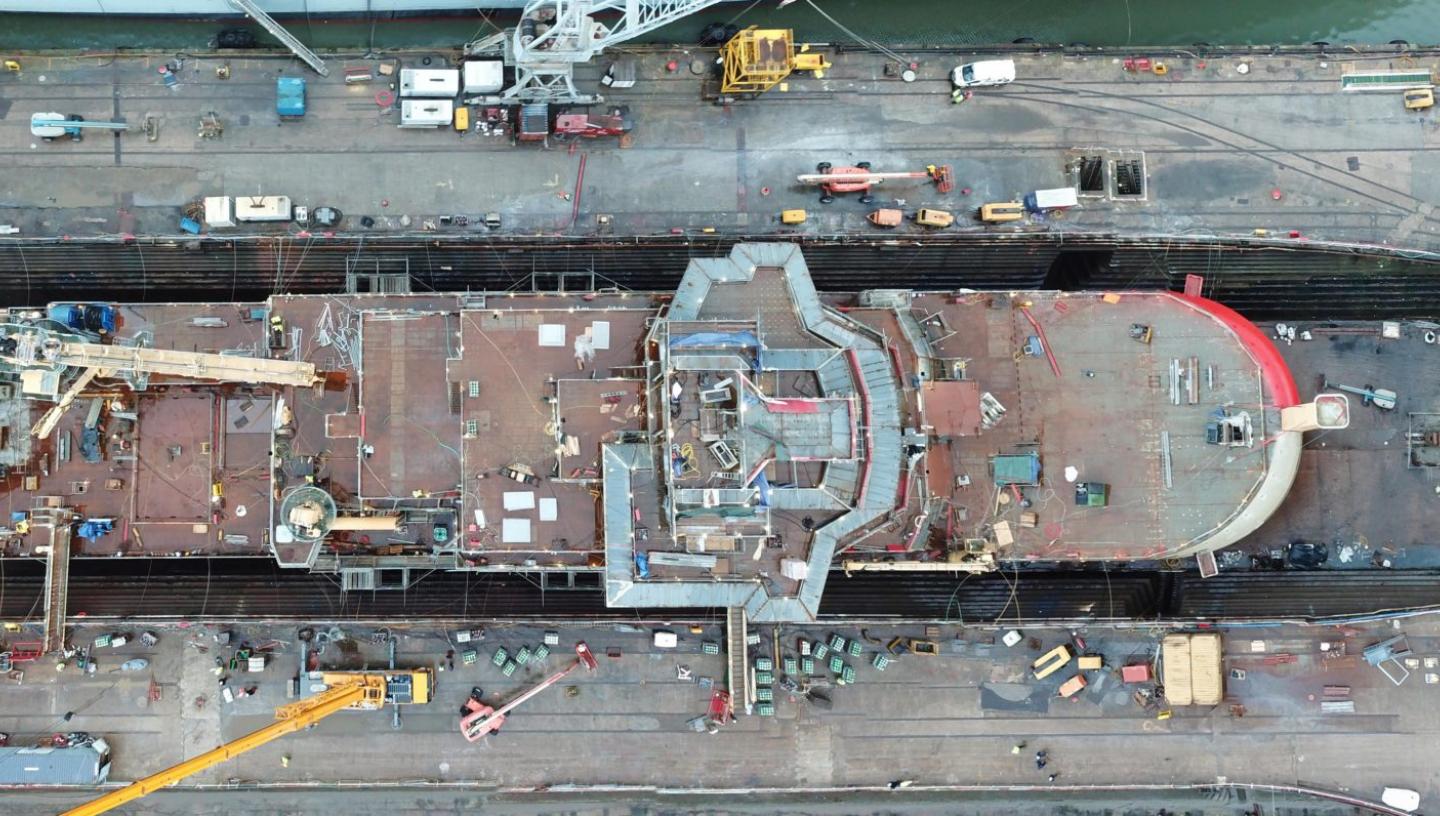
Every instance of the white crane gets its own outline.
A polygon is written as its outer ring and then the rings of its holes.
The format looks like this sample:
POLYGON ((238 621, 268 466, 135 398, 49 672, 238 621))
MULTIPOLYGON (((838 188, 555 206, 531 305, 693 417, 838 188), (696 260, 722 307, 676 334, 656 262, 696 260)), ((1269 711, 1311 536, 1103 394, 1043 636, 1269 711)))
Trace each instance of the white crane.
POLYGON ((716 4, 722 0, 528 0, 517 27, 467 44, 466 53, 473 55, 502 51, 506 63, 515 68, 515 82, 492 101, 524 101, 587 104, 603 101, 599 94, 582 94, 574 87, 574 64, 587 62, 604 49, 632 39, 688 15, 716 4), (610 26, 595 20, 594 15, 604 12, 618 12, 621 17, 610 26))

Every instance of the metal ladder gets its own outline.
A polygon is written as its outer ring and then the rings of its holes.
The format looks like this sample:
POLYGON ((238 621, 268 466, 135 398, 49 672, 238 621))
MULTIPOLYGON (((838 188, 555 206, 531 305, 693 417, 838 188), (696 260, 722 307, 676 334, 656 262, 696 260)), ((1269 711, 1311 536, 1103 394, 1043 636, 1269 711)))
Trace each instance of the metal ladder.
POLYGON ((732 706, 738 709, 741 703, 746 714, 750 714, 752 709, 752 696, 750 692, 746 610, 742 607, 727 608, 726 627, 726 640, 728 671, 727 683, 731 694, 732 706))
POLYGON ((312 68, 322 77, 328 76, 329 70, 322 59, 251 0, 228 0, 232 5, 241 10, 257 22, 312 68))

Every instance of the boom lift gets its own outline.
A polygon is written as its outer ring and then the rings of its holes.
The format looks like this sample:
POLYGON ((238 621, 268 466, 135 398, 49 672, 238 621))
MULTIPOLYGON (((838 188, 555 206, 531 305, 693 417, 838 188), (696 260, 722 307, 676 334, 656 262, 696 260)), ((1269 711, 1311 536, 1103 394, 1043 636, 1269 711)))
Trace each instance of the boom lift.
POLYGON ((934 182, 939 192, 948 193, 954 189, 953 171, 950 165, 930 165, 923 171, 901 172, 873 172, 869 162, 860 162, 853 166, 834 167, 829 161, 818 164, 816 173, 797 175, 797 181, 802 184, 818 184, 821 188, 821 203, 831 203, 835 195, 856 192, 861 193, 860 201, 867 204, 873 202, 872 187, 887 180, 904 179, 928 179, 934 182))
POLYGON ((467 700, 460 722, 461 733, 469 742, 474 742, 489 734, 496 732, 504 723, 509 712, 566 677, 583 664, 592 673, 599 665, 585 642, 576 645, 577 659, 571 664, 497 709, 474 698, 467 700))
POLYGON ((276 722, 224 745, 139 780, 65 812, 60 816, 96 816, 139 798, 268 743, 284 735, 306 728, 341 710, 378 710, 388 702, 422 704, 429 702, 433 676, 429 668, 388 673, 328 672, 321 676, 328 689, 306 699, 279 707, 275 712, 276 722))

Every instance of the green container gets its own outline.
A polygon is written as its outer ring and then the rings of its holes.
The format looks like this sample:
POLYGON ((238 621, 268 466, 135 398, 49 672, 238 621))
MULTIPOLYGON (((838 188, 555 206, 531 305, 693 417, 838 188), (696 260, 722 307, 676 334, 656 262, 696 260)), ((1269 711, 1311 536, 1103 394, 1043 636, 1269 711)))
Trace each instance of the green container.
POLYGON ((718 642, 710 641, 702 641, 702 653, 708 655, 718 655, 720 650, 718 642))
POLYGON ((835 655, 830 658, 829 664, 829 668, 832 673, 840 673, 845 664, 841 656, 835 655))
POLYGON ((871 664, 879 671, 884 671, 890 663, 890 659, 885 654, 877 654, 871 664))
POLYGON ((757 686, 763 686, 772 684, 774 681, 773 675, 769 672, 756 672, 755 679, 757 686))
POLYGON ((775 710, 773 703, 769 702, 761 702, 756 707, 756 712, 759 716, 766 717, 774 716, 775 710))
POLYGON ((800 659, 800 666, 801 672, 807 675, 811 675, 815 674, 815 662, 814 658, 808 657, 800 659))
POLYGON ((768 702, 773 701, 773 689, 767 686, 763 686, 756 689, 756 697, 757 701, 768 702))
POLYGON ((855 669, 849 665, 845 665, 842 670, 841 675, 841 679, 848 684, 854 684, 856 677, 855 669))
POLYGON ((795 657, 786 657, 783 661, 783 670, 785 674, 794 675, 798 672, 798 663, 795 657))
POLYGON ((461 658, 464 665, 472 665, 477 662, 478 654, 474 649, 467 649, 462 652, 461 658))
POLYGON ((492 663, 497 667, 503 667, 509 659, 509 653, 502 647, 497 649, 492 658, 492 663))
POLYGON ((767 657, 758 657, 754 663, 754 668, 759 672, 768 672, 773 671, 773 662, 771 658, 767 657))
POLYGON ((838 652, 842 652, 846 650, 847 640, 839 635, 831 634, 829 641, 830 648, 838 652))
POLYGON ((507 677, 512 676, 518 667, 514 661, 507 661, 502 669, 502 674, 507 677))
POLYGON ((522 646, 515 656, 514 659, 517 664, 522 666, 529 663, 532 657, 532 653, 528 647, 522 646))
POLYGON ((849 653, 851 656, 858 657, 862 654, 862 645, 860 641, 856 640, 851 640, 849 643, 849 653))
POLYGON ((827 645, 822 643, 820 643, 815 646, 813 653, 813 657, 818 660, 825 660, 830 651, 827 645))
POLYGON ((534 662, 538 663, 546 659, 550 655, 550 651, 549 647, 545 645, 541 645, 535 650, 531 660, 534 662))

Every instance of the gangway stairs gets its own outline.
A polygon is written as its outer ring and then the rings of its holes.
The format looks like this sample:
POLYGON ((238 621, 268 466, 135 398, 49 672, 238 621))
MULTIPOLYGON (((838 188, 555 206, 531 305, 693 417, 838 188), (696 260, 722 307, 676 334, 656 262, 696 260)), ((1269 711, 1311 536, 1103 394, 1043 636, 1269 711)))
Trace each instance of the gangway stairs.
POLYGON ((68 586, 73 515, 68 509, 47 507, 34 510, 31 515, 31 528, 47 530, 48 536, 48 551, 46 565, 46 588, 44 602, 44 620, 43 651, 47 654, 62 651, 65 645, 65 625, 68 600, 68 586))
POLYGON ((230 0, 231 4, 245 13, 257 22, 312 68, 322 77, 328 76, 329 70, 321 58, 251 0, 230 0))
POLYGON ((747 638, 747 620, 745 607, 732 607, 727 610, 726 627, 726 641, 728 672, 727 681, 731 696, 732 706, 738 707, 742 701, 745 713, 750 714, 752 710, 753 694, 750 684, 747 638))

